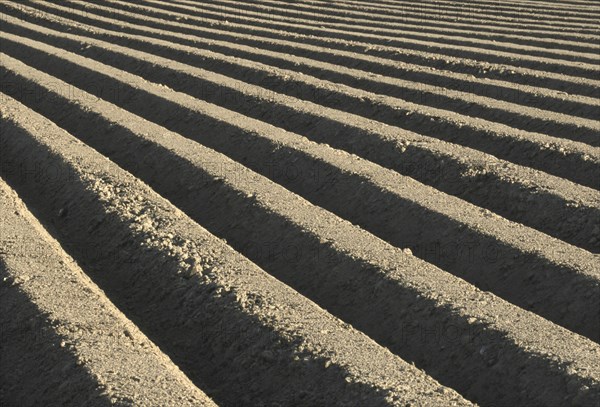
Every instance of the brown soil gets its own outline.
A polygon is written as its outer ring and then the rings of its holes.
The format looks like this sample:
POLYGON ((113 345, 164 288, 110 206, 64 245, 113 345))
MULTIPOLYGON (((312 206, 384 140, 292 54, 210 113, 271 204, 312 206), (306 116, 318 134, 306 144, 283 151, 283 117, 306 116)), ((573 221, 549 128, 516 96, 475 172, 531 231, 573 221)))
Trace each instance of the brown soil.
POLYGON ((600 146, 597 12, 581 1, 541 2, 417 2, 406 0, 363 1, 214 0, 80 1, 2 2, 0 31, 1 293, 0 404, 10 405, 435 406, 594 406, 600 402, 600 146))

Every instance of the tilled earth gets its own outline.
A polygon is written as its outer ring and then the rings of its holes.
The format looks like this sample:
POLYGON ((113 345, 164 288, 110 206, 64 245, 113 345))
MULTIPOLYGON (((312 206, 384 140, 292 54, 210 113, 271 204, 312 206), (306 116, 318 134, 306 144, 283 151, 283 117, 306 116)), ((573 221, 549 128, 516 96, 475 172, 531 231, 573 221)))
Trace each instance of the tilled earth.
POLYGON ((0 406, 126 405, 145 406, 599 406, 600 397, 600 2, 596 1, 305 0, 75 0, 33 1, 0 1, 0 275, 0 406))

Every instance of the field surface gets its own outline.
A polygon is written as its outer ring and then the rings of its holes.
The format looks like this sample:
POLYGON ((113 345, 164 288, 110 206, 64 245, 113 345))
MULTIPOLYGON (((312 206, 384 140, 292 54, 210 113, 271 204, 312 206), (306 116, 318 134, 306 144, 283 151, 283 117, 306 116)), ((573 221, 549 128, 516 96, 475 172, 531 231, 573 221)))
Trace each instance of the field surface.
POLYGON ((576 0, 459 1, 441 0, 94 0, 0 1, 0 406, 473 406, 600 406, 600 2, 576 0))

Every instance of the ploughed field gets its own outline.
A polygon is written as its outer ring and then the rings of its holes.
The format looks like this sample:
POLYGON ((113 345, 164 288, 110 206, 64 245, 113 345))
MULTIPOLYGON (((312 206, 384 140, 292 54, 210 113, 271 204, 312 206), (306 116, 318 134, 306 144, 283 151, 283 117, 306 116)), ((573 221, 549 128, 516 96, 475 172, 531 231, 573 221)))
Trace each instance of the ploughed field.
POLYGON ((239 406, 597 406, 600 402, 600 7, 599 1, 300 0, 76 0, 34 1, 0 1, 1 166, 0 249, 0 404, 4 406, 54 405, 239 406))

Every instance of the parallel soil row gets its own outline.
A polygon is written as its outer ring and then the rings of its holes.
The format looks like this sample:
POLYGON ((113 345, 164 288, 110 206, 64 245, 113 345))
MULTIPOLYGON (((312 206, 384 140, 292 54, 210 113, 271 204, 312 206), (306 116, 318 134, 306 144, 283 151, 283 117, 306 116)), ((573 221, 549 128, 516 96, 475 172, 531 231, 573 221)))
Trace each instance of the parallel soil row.
MULTIPOLYGON (((416 24, 406 24, 405 22, 379 23, 375 26, 371 26, 371 20, 348 17, 325 17, 320 11, 314 12, 301 12, 290 10, 288 6, 274 7, 269 3, 262 5, 255 2, 251 3, 223 0, 213 1, 203 4, 201 8, 253 17, 265 16, 270 21, 284 21, 295 22, 311 26, 318 26, 335 28, 357 32, 372 33, 394 38, 432 39, 431 34, 435 35, 435 41, 447 44, 485 46, 489 49, 509 50, 513 52, 552 57, 560 57, 575 60, 580 58, 589 59, 597 59, 596 54, 600 47, 594 44, 585 44, 556 40, 538 41, 534 44, 527 38, 512 35, 487 37, 479 33, 466 30, 457 30, 446 27, 437 29, 416 24), (552 49, 548 49, 550 44, 556 44, 552 49)), ((194 3, 184 2, 178 2, 176 6, 171 2, 153 0, 151 4, 162 5, 171 5, 170 9, 176 11, 197 11, 199 7, 194 7, 194 3)))
MULTIPOLYGON (((408 356, 431 374, 476 399, 501 399, 506 403, 554 403, 564 397, 578 401, 594 396, 593 388, 595 369, 581 363, 585 358, 569 356, 569 350, 585 353, 587 348, 592 358, 598 346, 503 301, 439 270, 386 243, 292 194, 220 155, 158 128, 98 100, 82 107, 82 111, 111 109, 99 118, 110 122, 111 134, 100 129, 94 134, 87 127, 78 132, 85 141, 124 167, 132 171, 210 230, 219 235, 279 279, 289 284, 404 357, 408 356), (576 372, 587 372, 581 377, 575 378, 554 367, 556 358, 565 364, 581 366, 576 372), (553 383, 554 391, 537 389, 541 380, 553 383), (445 348, 455 340, 460 341, 461 347, 450 353, 445 348), (294 249, 303 254, 294 261, 290 257, 294 249), (575 379, 581 383, 575 393, 570 394, 575 379), (390 309, 411 310, 407 313, 389 313, 390 309), (461 359, 460 372, 455 368, 457 356, 461 359), (434 337, 423 343, 423 333, 434 337), (503 361, 495 370, 487 368, 503 361), (486 388, 493 382, 496 392, 486 388), (506 381, 505 376, 514 377, 515 381, 506 381), (269 243, 269 254, 262 253, 269 243), (547 343, 548 334, 555 340, 547 343), (571 383, 569 389, 559 386, 571 383), (426 314, 427 326, 422 326, 426 314), (553 355, 548 359, 540 355, 553 355)), ((75 224, 81 222, 79 212, 72 214, 74 197, 65 204, 64 197, 59 206, 67 209, 75 224)), ((80 125, 88 120, 66 111, 63 117, 80 125)), ((103 223, 94 227, 94 235, 100 234, 103 223)), ((18 155, 9 146, 6 150, 14 157, 18 155)), ((32 146, 21 151, 31 156, 32 146)), ((89 100, 89 95, 82 95, 82 100, 89 100)), ((53 115, 58 117, 60 107, 53 115)))
MULTIPOLYGON (((596 10, 586 12, 586 21, 572 21, 545 16, 539 19, 544 13, 536 12, 537 19, 523 18, 524 14, 530 8, 523 8, 519 11, 520 17, 487 16, 479 10, 468 9, 461 11, 419 9, 414 7, 403 7, 397 8, 381 7, 380 2, 375 5, 348 8, 348 3, 314 2, 315 1, 301 3, 290 1, 261 0, 252 3, 275 13, 281 13, 280 9, 285 9, 290 17, 312 14, 316 19, 329 20, 344 18, 359 20, 365 20, 365 24, 376 25, 413 23, 420 20, 425 22, 432 21, 427 25, 432 28, 439 26, 447 26, 451 28, 458 28, 469 29, 482 27, 482 31, 513 33, 520 31, 533 34, 531 39, 537 35, 545 33, 561 38, 586 35, 594 36, 600 32, 594 23, 593 16, 596 10)), ((174 0, 174 2, 183 5, 203 5, 203 3, 193 0, 174 0)), ((226 5, 233 0, 210 0, 219 5, 226 5)), ((247 4, 242 4, 242 9, 238 10, 238 15, 244 15, 247 4)))
MULTIPOLYGON (((331 38, 310 36, 278 30, 260 29, 248 24, 235 24, 228 21, 207 20, 200 25, 195 25, 178 22, 172 19, 143 16, 138 13, 119 10, 118 14, 111 8, 88 3, 84 7, 81 2, 68 3, 68 7, 38 2, 26 4, 35 5, 36 10, 43 10, 77 20, 87 22, 98 14, 112 19, 121 24, 125 21, 163 29, 166 35, 173 32, 178 32, 216 39, 226 39, 233 38, 234 42, 275 50, 281 50, 281 45, 291 41, 295 46, 291 48, 283 45, 285 52, 330 61, 332 52, 337 59, 340 55, 350 56, 344 64, 348 66, 402 78, 406 68, 395 74, 395 68, 399 62, 420 65, 430 74, 439 69, 487 79, 499 79, 524 85, 558 90, 564 93, 596 96, 600 94, 600 81, 576 77, 570 74, 562 74, 522 68, 512 64, 492 64, 471 59, 460 58, 409 50, 331 38), (312 45, 312 49, 307 53, 297 54, 305 49, 302 45, 312 45)), ((180 13, 173 17, 179 21, 187 21, 187 15, 180 13)), ((39 11, 35 11, 32 17, 36 17, 39 11)), ((28 10, 26 6, 21 7, 28 10)))
MULTIPOLYGON (((282 93, 308 100, 324 103, 328 97, 334 101, 330 106, 393 124, 398 123, 398 116, 405 112, 418 116, 446 116, 448 110, 468 116, 474 116, 533 132, 543 133, 558 138, 566 138, 596 146, 600 145, 600 126, 597 121, 592 119, 600 107, 593 102, 586 106, 576 105, 570 111, 586 112, 590 119, 575 117, 568 114, 552 112, 464 92, 423 84, 416 84, 410 81, 386 77, 372 78, 368 73, 327 63, 315 63, 307 58, 295 58, 283 53, 273 53, 269 55, 294 66, 294 70, 287 69, 274 71, 271 66, 260 63, 251 63, 224 55, 161 41, 151 40, 143 36, 129 37, 114 31, 100 30, 96 27, 87 26, 76 29, 86 35, 106 38, 112 42, 152 51, 158 48, 158 53, 174 59, 178 55, 177 59, 197 67, 211 70, 282 93), (353 80, 349 83, 353 88, 336 86, 340 76, 353 80), (314 73, 323 80, 319 81, 297 72, 301 64, 306 66, 302 73, 314 73), (445 110, 423 110, 423 105, 445 110), (382 92, 393 98, 381 98, 382 92), (364 92, 357 91, 356 87, 364 88, 364 92), (410 103, 397 103, 402 100, 410 103), (363 83, 356 85, 357 80, 363 83), (378 107, 374 112, 373 105, 378 107), (125 36, 129 41, 123 41, 125 36)), ((38 27, 6 16, 5 30, 22 31, 24 27, 34 32, 38 27)), ((61 19, 62 24, 57 24, 54 20, 45 20, 46 24, 56 28, 61 32, 44 32, 59 36, 64 29, 73 27, 75 20, 61 19)), ((264 52, 256 52, 255 59, 264 58, 264 52)), ((561 109, 565 109, 565 104, 555 100, 561 109)), ((410 129, 418 131, 417 127, 403 124, 410 129)), ((230 49, 240 45, 228 43, 230 49)), ((83 37, 79 41, 90 41, 83 37)))
MULTIPOLYGON (((184 9, 185 13, 172 10, 171 3, 160 4, 146 3, 140 4, 125 2, 118 0, 101 0, 101 4, 109 3, 111 7, 140 14, 149 15, 170 20, 174 18, 185 18, 188 23, 193 23, 197 25, 223 20, 228 23, 252 24, 253 29, 265 31, 276 30, 283 30, 291 34, 301 34, 318 38, 325 37, 367 44, 371 46, 383 46, 395 51, 405 49, 463 58, 471 58, 489 63, 512 64, 529 69, 559 73, 566 73, 570 75, 591 79, 597 79, 597 69, 598 57, 595 55, 576 61, 569 60, 566 55, 562 58, 551 58, 546 56, 532 55, 530 51, 523 54, 513 51, 489 50, 475 46, 436 43, 427 39, 419 40, 412 38, 390 38, 384 35, 366 34, 361 34, 349 31, 316 27, 311 28, 303 24, 285 21, 279 22, 266 20, 261 17, 238 16, 235 12, 230 13, 218 11, 213 12, 204 8, 195 11, 184 9)), ((87 9, 89 5, 80 3, 79 8, 87 9)))
POLYGON ((205 383, 217 402, 228 405, 273 403, 315 405, 349 404, 359 400, 366 405, 471 405, 452 390, 444 388, 417 369, 400 359, 267 274, 198 225, 139 180, 47 120, 6 96, 2 96, 2 141, 3 163, 9 156, 12 164, 3 174, 44 222, 53 224, 61 241, 120 309, 127 309, 139 326, 197 383, 205 383), (53 182, 57 173, 63 178, 53 182))
POLYGON ((600 403, 600 137, 598 64, 565 60, 567 55, 597 60, 596 28, 585 28, 592 16, 565 1, 516 17, 533 2, 504 3, 476 0, 467 8, 459 2, 275 0, 73 1, 0 2, 0 190, 2 223, 10 231, 0 255, 2 303, 15 310, 0 317, 9 330, 2 338, 2 362, 0 401, 11 404, 182 405, 406 406, 593 405, 600 403), (555 32, 559 41, 509 30, 512 23, 527 32, 555 32), (475 10, 469 21, 452 22, 453 15, 465 16, 475 10), (489 28, 473 36, 478 18, 489 28), (555 29, 544 26, 543 19, 555 20, 555 29))
MULTIPOLYGON (((459 2, 455 3, 442 3, 434 4, 433 2, 417 4, 396 8, 384 7, 386 13, 381 15, 393 16, 393 11, 399 11, 406 12, 411 9, 423 11, 431 10, 438 13, 438 15, 443 16, 445 11, 457 10, 471 16, 476 13, 479 17, 486 17, 491 16, 485 12, 493 9, 492 16, 499 16, 496 11, 516 9, 518 14, 513 16, 517 20, 525 15, 528 19, 531 15, 537 18, 554 16, 583 18, 589 22, 593 22, 593 16, 600 13, 592 8, 584 11, 570 7, 564 8, 559 5, 554 7, 529 5, 526 6, 520 5, 513 7, 509 5, 501 5, 497 4, 492 7, 482 6, 472 1, 468 3, 459 2)), ((317 1, 310 1, 302 4, 295 3, 296 8, 304 10, 319 10, 324 17, 333 11, 337 10, 342 14, 350 16, 352 15, 360 17, 373 17, 373 14, 368 14, 358 10, 354 7, 347 6, 351 2, 335 2, 335 8, 331 6, 331 2, 317 1)), ((273 0, 259 0, 255 3, 267 4, 272 7, 276 7, 290 4, 290 0, 278 2, 273 0)), ((174 1, 192 4, 198 4, 198 0, 176 0, 174 1)), ((370 7, 371 10, 383 10, 373 5, 378 3, 373 3, 370 7)), ((232 1, 230 0, 210 0, 213 1, 232 1)), ((364 6, 361 10, 365 10, 364 6)))
MULTIPOLYGON (((319 47, 290 41, 274 42, 265 37, 236 36, 232 31, 228 37, 226 31, 198 27, 198 33, 206 36, 219 35, 224 41, 210 39, 196 35, 187 35, 107 18, 88 12, 82 17, 64 7, 46 8, 55 14, 49 14, 27 6, 12 7, 8 2, 2 10, 18 17, 26 16, 39 24, 53 28, 63 29, 63 23, 70 25, 70 33, 81 32, 91 36, 108 32, 97 28, 101 26, 122 34, 126 32, 143 35, 148 43, 148 37, 164 38, 171 43, 188 44, 197 47, 301 72, 314 76, 402 98, 417 97, 398 84, 407 82, 430 89, 432 85, 436 91, 437 98, 427 97, 423 91, 417 100, 423 103, 438 103, 449 100, 444 93, 451 89, 470 95, 480 95, 487 99, 502 100, 522 106, 534 105, 547 110, 594 119, 600 106, 596 98, 566 94, 537 87, 521 85, 517 87, 508 81, 488 80, 483 83, 470 75, 445 71, 437 73, 421 66, 412 64, 398 65, 384 59, 363 56, 356 53, 332 50, 325 52, 319 47), (240 44, 243 42, 258 46, 262 49, 240 44), (72 19, 60 18, 57 14, 68 16, 72 19), (323 62, 315 61, 320 54, 323 62), (375 78, 368 72, 379 73, 375 78)), ((569 83, 570 88, 577 84, 569 83)))
MULTIPOLYGON (((409 4, 395 3, 393 7, 388 5, 382 7, 382 3, 369 3, 368 7, 369 11, 385 11, 383 19, 398 15, 402 16, 408 14, 425 15, 442 19, 475 19, 488 22, 488 24, 525 25, 529 27, 544 26, 558 30, 575 26, 579 28, 586 26, 591 30, 598 31, 598 27, 594 25, 593 15, 598 15, 598 7, 580 11, 583 15, 572 15, 574 9, 572 5, 566 10, 557 8, 555 4, 543 6, 543 10, 533 10, 530 3, 516 10, 506 12, 506 6, 499 6, 495 5, 494 10, 487 10, 472 2, 466 3, 460 2, 431 4, 409 4)), ((355 15, 365 14, 358 11, 350 11, 347 6, 342 5, 342 9, 336 8, 341 13, 355 15)), ((296 8, 314 9, 315 6, 293 4, 296 8)), ((291 0, 285 0, 279 3, 289 5, 291 0)), ((349 2, 337 2, 336 6, 349 2)), ((361 10, 365 9, 364 5, 361 10)))
MULTIPOLYGON (((374 140, 367 145, 358 145, 355 139, 323 138, 320 124, 326 119, 329 127, 340 127, 335 133, 349 131, 349 116, 340 117, 333 112, 323 116, 323 108, 308 108, 292 110, 290 114, 274 109, 273 116, 281 120, 273 124, 286 126, 285 121, 299 121, 299 114, 316 119, 316 126, 309 131, 298 127, 290 128, 311 138, 341 147, 408 175, 510 218, 534 227, 578 245, 596 251, 598 235, 595 222, 585 222, 597 216, 598 196, 596 192, 551 176, 495 159, 468 149, 460 148, 412 133, 407 133, 399 137, 396 130, 379 128, 375 134, 370 129, 376 124, 360 119, 352 130, 369 136, 374 140), (560 221, 550 221, 546 216, 540 216, 540 208, 550 209, 560 221), (496 199, 485 198, 491 189, 495 189, 496 199), (516 199, 522 207, 516 211, 514 205, 516 199), (400 158, 401 166, 393 164, 400 158), (391 156, 390 147, 396 152, 391 156)), ((110 63, 116 60, 121 67, 125 60, 121 50, 118 58, 102 58, 110 49, 119 49, 105 42, 88 39, 83 43, 61 41, 69 48, 76 51, 85 45, 84 54, 94 56, 110 63), (101 51, 95 53, 95 48, 101 51)), ((189 92, 190 87, 204 72, 186 70, 184 65, 185 76, 175 82, 167 80, 164 84, 189 92)), ((196 97, 219 103, 218 98, 226 91, 199 84, 196 92, 192 92, 196 97)), ((225 84, 230 101, 225 106, 229 107, 249 96, 233 97, 240 86, 225 84)), ((153 56, 140 54, 131 71, 145 73, 139 69, 139 61, 151 61, 153 56)), ((249 111, 252 116, 268 119, 268 108, 257 113, 249 111)), ((298 100, 288 104, 285 99, 275 108, 301 104, 298 100)), ((254 96, 271 101, 273 96, 254 92, 254 96)), ((164 61, 163 66, 176 67, 176 63, 164 61)), ((148 77, 162 82, 163 75, 148 77)), ((90 74, 86 72, 81 79, 88 78, 90 74)), ((75 36, 64 36, 69 38, 80 39, 75 36)), ((28 34, 20 29, 20 34, 28 34)), ((115 88, 121 85, 108 85, 115 88)), ((155 67, 157 62, 153 62, 151 66, 155 67)))
MULTIPOLYGON (((186 123, 180 121, 176 122, 172 121, 173 114, 197 115, 198 110, 202 111, 207 109, 207 104, 191 97, 176 93, 169 89, 164 90, 159 86, 149 84, 138 77, 63 51, 60 61, 52 62, 52 54, 59 54, 57 49, 28 40, 22 40, 8 34, 2 34, 6 44, 16 41, 20 41, 23 50, 32 45, 39 52, 49 52, 41 57, 43 69, 66 80, 71 84, 91 92, 98 97, 103 97, 127 109, 190 137, 196 137, 198 126, 214 128, 218 123, 228 123, 231 112, 223 112, 220 117, 214 113, 205 113, 205 122, 186 123), (148 98, 156 100, 156 107, 147 104, 148 98), (69 66, 68 75, 63 75, 65 66, 69 66), (107 92, 106 89, 118 89, 118 92, 107 92)), ((408 234, 400 234, 396 231, 395 222, 414 222, 418 218, 399 211, 391 225, 389 220, 381 221, 374 220, 373 216, 369 215, 364 220, 354 219, 360 223, 369 222, 373 224, 388 225, 390 232, 382 232, 385 238, 389 235, 393 236, 395 244, 402 242, 422 252, 426 259, 455 272, 461 275, 467 275, 471 274, 464 269, 472 270, 473 278, 480 279, 479 267, 488 262, 483 253, 483 249, 491 247, 502 252, 506 249, 509 252, 503 253, 503 260, 494 265, 489 267, 501 269, 505 266, 505 262, 513 263, 513 258, 507 254, 512 251, 508 247, 520 244, 516 238, 499 238, 502 243, 498 242, 497 223, 491 222, 487 233, 490 237, 474 237, 473 233, 461 236, 453 233, 448 235, 448 224, 435 219, 427 210, 423 216, 423 221, 431 222, 431 235, 415 240, 411 231, 419 227, 405 228, 408 234), (432 253, 423 249, 437 242, 447 249, 450 245, 466 241, 476 242, 479 247, 475 260, 468 256, 462 256, 458 259, 437 253, 432 253), (443 232, 447 234, 446 239, 440 239, 438 235, 443 232)), ((223 143, 223 135, 232 133, 236 134, 241 132, 256 133, 264 137, 274 131, 259 121, 250 126, 243 126, 237 125, 238 129, 230 129, 221 131, 222 136, 219 140, 209 141, 212 148, 218 148, 242 162, 253 161, 260 172, 269 176, 282 176, 268 166, 274 162, 272 153, 263 156, 264 152, 258 151, 252 154, 248 154, 248 148, 239 150, 239 142, 235 142, 218 147, 219 143, 223 143), (252 158, 240 158, 239 153, 244 157, 252 158)), ((314 191, 321 193, 329 192, 318 183, 326 184, 332 180, 322 177, 316 180, 317 185, 308 185, 303 187, 313 200, 318 198, 314 191)), ((572 258, 582 260, 576 268, 590 272, 593 268, 593 257, 586 258, 585 252, 578 254, 574 252, 572 258)), ((22 85, 14 87, 13 92, 23 99, 41 92, 26 85, 22 85)), ((486 217, 481 214, 450 215, 447 211, 443 216, 454 218, 460 223, 475 216, 483 220, 473 222, 473 227, 481 224, 486 217)), ((371 163, 365 162, 347 170, 352 175, 360 174, 371 163)), ((339 172, 337 167, 344 164, 333 165, 325 160, 326 175, 339 172)), ((290 178, 291 184, 304 180, 303 176, 288 177, 284 174, 279 182, 285 182, 286 178, 290 178)), ((346 199, 342 197, 337 204, 330 203, 341 210, 349 210, 346 203, 346 199)), ((596 206, 593 201, 595 194, 590 191, 589 196, 588 211, 594 211, 596 206)), ((577 223, 583 225, 588 219, 584 212, 578 211, 577 223)), ((536 303, 530 296, 529 290, 526 289, 522 299, 536 303)), ((536 241, 546 238, 542 234, 538 237, 532 236, 527 240, 536 241)), ((531 266, 530 261, 523 261, 522 268, 529 270, 531 266)), ((14 83, 18 85, 14 78, 9 76, 5 79, 5 83, 14 83)), ((532 249, 520 248, 514 253, 528 253, 532 249)), ((30 54, 28 63, 36 63, 35 54, 30 54)), ((441 203, 438 211, 449 206, 455 206, 449 203, 441 203)), ((596 326, 586 324, 588 329, 595 335, 596 326)), ((554 289, 549 289, 547 293, 549 298, 556 298, 553 293, 554 289)), ((562 269, 561 263, 558 259, 553 261, 558 269, 562 269)), ((511 285, 502 284, 507 290, 515 293, 511 285)), ((523 279, 526 274, 520 273, 516 269, 514 274, 523 279)), ((574 321, 575 315, 566 315, 564 319, 574 321)), ((280 140, 272 148, 282 148, 280 140)), ((242 123, 249 120, 245 117, 236 122, 242 123)), ((592 221, 586 226, 591 229, 595 226, 592 221)), ((554 250, 549 249, 550 256, 555 255, 554 250)), ((529 283, 521 282, 522 287, 527 287, 529 283)), ((410 201, 414 201, 414 197, 405 196, 410 201)), ((356 215, 364 212, 352 210, 356 215)), ((51 83, 53 78, 47 78, 46 82, 51 83)), ((285 132, 277 131, 276 134, 285 134, 285 132)), ((339 193, 331 195, 339 198, 339 193)), ((293 144, 289 148, 297 149, 293 144)), ((493 280, 487 280, 487 285, 493 280)), ((559 305, 556 310, 563 308, 559 305)), ((282 170, 289 171, 287 167, 282 170)), ((231 126, 226 124, 226 129, 231 126)), ((393 185, 396 181, 390 181, 393 185)), ((498 275, 492 279, 501 277, 498 275)), ((7 50, 11 51, 10 45, 7 50)), ((354 189, 350 186, 349 191, 354 189)), ((459 206, 463 205, 462 201, 459 206)))
POLYGON ((10 187, 0 178, 0 221, 2 228, 0 239, 2 250, 0 257, 0 300, 2 332, 0 379, 2 386, 0 404, 7 406, 36 405, 43 399, 46 405, 142 405, 215 406, 141 331, 118 310, 44 229, 10 187))
MULTIPOLYGON (((322 26, 341 29, 347 31, 370 33, 384 35, 397 38, 431 39, 431 34, 435 34, 435 41, 448 44, 467 45, 487 44, 491 49, 499 49, 512 50, 518 52, 528 49, 534 54, 563 57, 567 55, 574 59, 578 57, 595 58, 594 52, 600 48, 591 44, 579 43, 555 39, 543 39, 533 40, 516 35, 500 35, 468 30, 464 30, 448 27, 428 27, 418 24, 421 20, 409 25, 406 21, 384 22, 374 22, 368 19, 329 15, 324 14, 322 10, 310 11, 295 11, 286 6, 277 7, 269 3, 264 4, 240 2, 228 0, 218 0, 202 5, 214 11, 229 11, 238 15, 251 17, 266 16, 271 21, 286 21, 297 22, 312 26, 322 26), (551 49, 546 48, 553 42, 555 46, 551 49)), ((196 10, 194 2, 180 1, 176 4, 187 9, 196 10)), ((174 6, 173 11, 182 10, 174 6)), ((165 3, 157 2, 152 4, 161 5, 165 3)))
MULTIPOLYGON (((354 5, 349 6, 349 2, 333 2, 311 1, 310 3, 320 6, 320 10, 328 14, 346 16, 348 10, 356 10, 365 12, 363 18, 376 17, 373 21, 379 24, 387 22, 408 22, 412 23, 421 21, 426 22, 428 27, 442 27, 466 29, 476 29, 482 32, 510 34, 520 33, 532 40, 539 38, 552 38, 570 40, 574 40, 578 38, 590 38, 598 35, 581 32, 586 30, 580 30, 552 25, 546 25, 539 21, 535 24, 519 23, 517 19, 498 21, 483 20, 480 13, 463 13, 460 18, 447 16, 443 13, 437 13, 433 10, 412 10, 405 7, 397 8, 385 6, 381 2, 358 6, 354 5), (334 6, 333 10, 329 11, 330 6, 334 6)), ((287 0, 279 3, 291 6, 296 6, 297 2, 287 0)), ((192 4, 199 4, 197 0, 192 4)))

